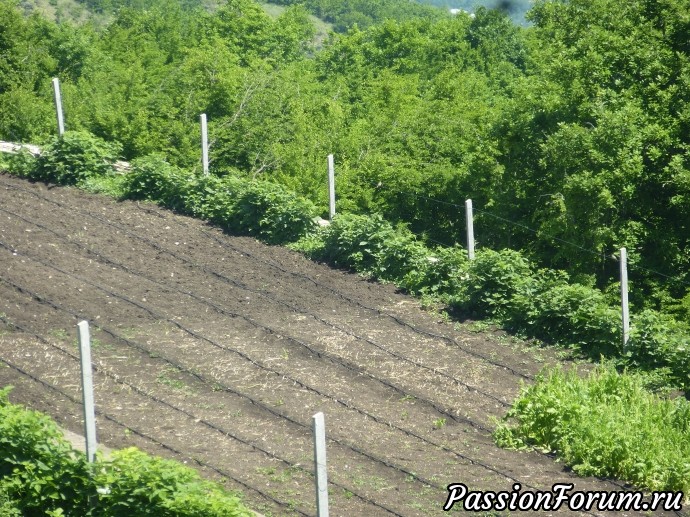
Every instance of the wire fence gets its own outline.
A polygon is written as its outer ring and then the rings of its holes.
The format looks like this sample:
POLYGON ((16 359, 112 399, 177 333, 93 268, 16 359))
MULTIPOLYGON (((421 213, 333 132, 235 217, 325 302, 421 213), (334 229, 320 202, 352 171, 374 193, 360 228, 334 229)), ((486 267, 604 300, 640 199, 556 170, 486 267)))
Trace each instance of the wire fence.
MULTIPOLYGON (((523 223, 512 220, 482 208, 478 208, 473 204, 473 213, 504 223, 510 227, 517 228, 538 237, 543 241, 552 241, 585 254, 605 260, 607 256, 613 256, 619 250, 595 250, 572 241, 531 227, 523 223)), ((388 188, 380 183, 370 184, 379 190, 384 189, 394 194, 410 198, 421 199, 440 206, 454 208, 460 213, 464 213, 465 205, 433 198, 416 192, 405 191, 398 188, 388 188)), ((666 281, 684 285, 690 288, 690 282, 684 279, 688 276, 684 273, 668 274, 639 264, 639 259, 628 263, 628 267, 634 271, 657 277, 666 281)), ((422 239, 444 247, 451 248, 457 246, 459 242, 451 243, 431 237, 426 232, 422 232, 422 239)), ((466 236, 463 245, 467 245, 466 236)))
MULTIPOLYGON (((473 212, 482 217, 492 219, 508 226, 536 236, 539 243, 554 242, 590 256, 599 258, 601 263, 605 263, 608 257, 614 257, 619 250, 611 248, 607 250, 603 249, 593 249, 586 246, 532 227, 524 223, 515 221, 503 216, 473 205, 473 212)), ((642 273, 662 279, 666 282, 690 287, 690 281, 686 281, 687 275, 683 273, 668 274, 639 264, 639 258, 633 249, 633 260, 627 265, 633 273, 642 273)), ((397 195, 423 200, 438 206, 457 209, 461 213, 465 210, 465 206, 451 201, 442 200, 427 196, 422 193, 390 188, 379 182, 369 184, 377 190, 386 190, 397 195)), ((201 145, 200 156, 204 174, 208 174, 209 158, 209 151, 216 140, 209 141, 206 114, 200 114, 201 145)), ((328 170, 329 214, 331 218, 335 215, 336 208, 335 201, 335 171, 334 158, 332 154, 328 156, 328 170)), ((54 96, 58 132, 61 136, 65 132, 64 119, 59 80, 55 77, 52 81, 54 96)), ((440 246, 449 247, 457 246, 457 241, 453 244, 439 240, 438 236, 429 236, 435 232, 428 228, 421 231, 424 240, 440 246)), ((495 235, 489 238, 480 234, 480 242, 499 242, 500 238, 495 235)), ((506 240, 510 244, 510 234, 506 240)), ((453 222, 453 218, 449 218, 449 222, 453 222)), ((554 194, 544 194, 550 197, 554 194)), ((465 246, 467 241, 465 237, 465 246)))

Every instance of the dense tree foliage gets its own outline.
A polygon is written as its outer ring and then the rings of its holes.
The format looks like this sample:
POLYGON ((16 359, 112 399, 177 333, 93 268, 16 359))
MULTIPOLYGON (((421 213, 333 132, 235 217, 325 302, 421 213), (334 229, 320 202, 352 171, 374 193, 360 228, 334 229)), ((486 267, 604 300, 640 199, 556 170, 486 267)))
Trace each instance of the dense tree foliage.
POLYGON ((531 28, 515 26, 503 12, 479 8, 473 18, 404 2, 307 2, 289 7, 279 18, 271 18, 253 0, 228 0, 212 13, 191 1, 151 0, 119 4, 106 28, 49 23, 37 17, 24 17, 13 0, 0 1, 0 139, 39 142, 55 131, 50 78, 56 75, 62 80, 67 126, 121 144, 124 159, 162 152, 175 167, 198 167, 199 113, 207 112, 210 122, 212 171, 217 176, 240 175, 282 183, 316 202, 325 211, 325 156, 336 154, 339 211, 378 212, 427 239, 451 244, 464 241, 463 201, 472 197, 477 208, 477 240, 481 246, 520 249, 539 265, 565 269, 582 284, 615 290, 618 247, 629 247, 635 306, 656 307, 686 319, 690 314, 690 163, 687 156, 690 136, 690 0, 635 0, 622 4, 609 0, 538 0, 529 14, 531 28), (316 50, 307 9, 335 22, 337 31, 354 26, 316 50), (362 19, 344 22, 345 12, 362 19))
MULTIPOLYGON (((688 291, 688 252, 690 221, 687 208, 690 78, 688 47, 690 2, 639 0, 620 6, 605 0, 586 1, 572 0, 568 3, 538 2, 530 16, 535 21, 533 65, 525 85, 535 92, 535 100, 548 109, 549 120, 540 120, 533 106, 520 107, 521 118, 531 114, 530 133, 541 132, 534 166, 516 174, 524 175, 525 199, 547 195, 531 214, 532 225, 538 225, 543 246, 555 237, 580 242, 583 247, 601 253, 599 257, 561 251, 550 254, 557 265, 606 270, 612 264, 604 258, 615 247, 625 245, 632 249, 636 264, 678 277, 667 283, 676 296, 688 291)), ((658 275, 649 275, 648 280, 662 280, 658 275)))

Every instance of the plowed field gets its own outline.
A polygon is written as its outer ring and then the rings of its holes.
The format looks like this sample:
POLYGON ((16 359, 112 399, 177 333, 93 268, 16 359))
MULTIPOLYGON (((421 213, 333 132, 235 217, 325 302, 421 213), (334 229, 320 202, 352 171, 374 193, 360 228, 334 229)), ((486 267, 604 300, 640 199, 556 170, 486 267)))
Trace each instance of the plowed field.
POLYGON ((0 385, 14 384, 11 399, 51 414, 64 426, 78 433, 82 429, 76 325, 82 318, 91 322, 99 441, 113 447, 135 445, 150 452, 178 459, 244 493, 248 506, 270 515, 315 515, 311 416, 321 410, 326 416, 331 516, 441 515, 449 483, 461 482, 476 490, 510 490, 517 481, 524 490, 549 490, 554 482, 574 482, 577 490, 621 490, 614 482, 574 477, 546 454, 505 451, 494 446, 490 432, 520 389, 546 364, 556 361, 547 351, 528 350, 497 332, 474 333, 468 327, 445 322, 394 289, 312 262, 284 248, 266 246, 252 239, 229 236, 207 224, 147 205, 117 201, 66 188, 51 187, 0 175, 0 325, 0 385))

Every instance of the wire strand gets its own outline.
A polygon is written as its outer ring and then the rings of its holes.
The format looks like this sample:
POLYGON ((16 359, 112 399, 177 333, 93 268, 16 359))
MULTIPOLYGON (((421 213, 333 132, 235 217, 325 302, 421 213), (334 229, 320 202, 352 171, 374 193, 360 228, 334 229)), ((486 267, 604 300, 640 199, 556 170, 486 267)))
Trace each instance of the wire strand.
MULTIPOLYGON (((573 248, 596 257, 605 257, 607 252, 603 250, 599 251, 593 250, 571 241, 549 234, 543 233, 538 230, 524 224, 503 217, 486 210, 473 207, 474 212, 525 230, 537 236, 554 241, 573 248)), ((413 192, 396 189, 388 188, 380 183, 372 184, 377 189, 383 189, 396 194, 427 200, 440 205, 449 206, 464 210, 464 205, 437 199, 413 192)), ((675 275, 663 273, 659 271, 639 265, 628 263, 629 270, 643 272, 663 278, 669 281, 677 282, 690 287, 690 282, 683 279, 687 276, 681 272, 675 275)), ((423 234, 423 239, 447 247, 453 247, 453 246, 427 236, 423 234)))

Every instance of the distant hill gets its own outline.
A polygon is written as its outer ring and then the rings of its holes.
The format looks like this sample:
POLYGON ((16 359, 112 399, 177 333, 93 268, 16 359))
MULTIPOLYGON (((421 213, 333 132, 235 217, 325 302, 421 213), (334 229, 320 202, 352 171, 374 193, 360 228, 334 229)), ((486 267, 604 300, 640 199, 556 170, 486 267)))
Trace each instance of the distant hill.
MULTIPOLYGON (((314 42, 317 48, 319 49, 328 36, 329 32, 333 31, 333 25, 313 15, 310 15, 310 19, 314 26, 316 33, 314 37, 314 42)), ((275 19, 285 11, 286 7, 278 4, 266 2, 260 2, 261 6, 265 12, 275 19)))
POLYGON ((107 24, 111 17, 106 13, 96 11, 90 8, 84 0, 22 0, 19 4, 25 14, 37 13, 49 20, 59 23, 69 22, 79 24, 88 21, 93 23, 97 26, 103 26, 107 24))
POLYGON ((482 6, 493 9, 498 9, 506 12, 514 22, 523 25, 527 24, 525 17, 526 12, 531 8, 533 2, 530 0, 416 0, 418 3, 450 9, 461 9, 472 13, 477 7, 482 6))
MULTIPOLYGON (((410 1, 390 0, 382 0, 374 3, 364 0, 257 0, 267 13, 275 17, 284 7, 295 4, 304 4, 314 16, 312 20, 317 30, 317 48, 329 31, 344 32, 356 24, 362 29, 386 19, 403 20, 413 18, 430 18, 441 19, 450 9, 459 9, 473 13, 480 6, 505 11, 516 24, 526 25, 525 14, 531 6, 532 0, 414 0, 410 1)), ((112 19, 112 15, 119 7, 131 7, 139 9, 147 9, 161 0, 20 0, 20 4, 26 14, 36 12, 55 22, 70 22, 78 24, 89 21, 102 28, 112 19)), ((177 0, 184 11, 189 11, 200 7, 206 10, 213 12, 227 0, 177 0)))

